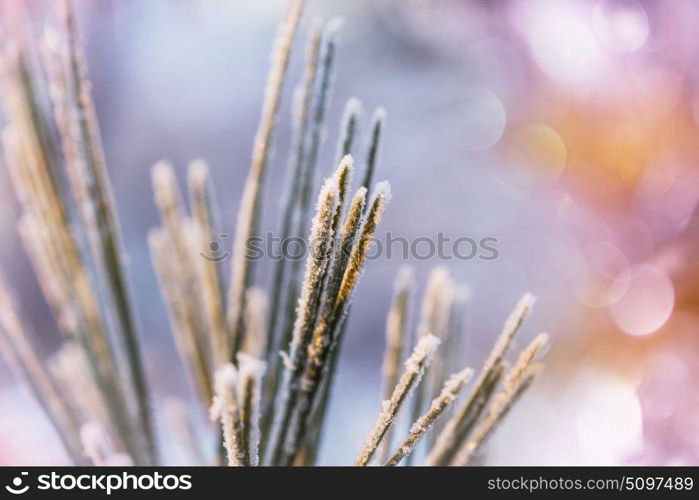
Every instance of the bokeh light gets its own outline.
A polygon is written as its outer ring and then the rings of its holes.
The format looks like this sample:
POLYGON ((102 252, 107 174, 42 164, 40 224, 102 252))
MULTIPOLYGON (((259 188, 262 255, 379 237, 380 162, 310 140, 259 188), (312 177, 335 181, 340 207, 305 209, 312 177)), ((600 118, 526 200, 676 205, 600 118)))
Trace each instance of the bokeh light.
POLYGON ((621 299, 611 306, 611 314, 616 324, 621 330, 630 335, 639 336, 650 334, 662 327, 672 314, 675 300, 675 295, 673 283, 666 273, 651 263, 631 268, 623 273, 621 279, 629 279, 628 289, 621 299))

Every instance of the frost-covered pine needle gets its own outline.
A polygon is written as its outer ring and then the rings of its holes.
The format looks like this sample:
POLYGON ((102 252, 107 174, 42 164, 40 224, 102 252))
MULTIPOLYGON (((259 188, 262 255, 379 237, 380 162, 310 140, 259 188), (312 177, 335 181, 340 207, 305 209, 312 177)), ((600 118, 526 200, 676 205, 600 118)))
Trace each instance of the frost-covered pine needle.
POLYGON ((256 466, 260 464, 259 456, 260 434, 260 409, 261 387, 262 378, 265 370, 265 363, 244 353, 238 353, 237 357, 239 369, 238 375, 238 395, 240 406, 241 434, 241 440, 245 464, 251 466, 256 466))
MULTIPOLYGON (((313 333, 313 337, 308 349, 308 360, 300 383, 301 393, 284 446, 287 461, 291 460, 298 451, 305 436, 314 402, 322 381, 325 366, 329 362, 332 349, 339 349, 340 337, 342 323, 347 313, 353 293, 363 270, 365 260, 370 244, 390 198, 390 186, 386 181, 377 185, 371 204, 358 235, 357 240, 350 253, 341 282, 328 288, 328 298, 336 297, 334 301, 326 301, 317 320, 313 333)), ((339 183, 343 177, 342 172, 340 168, 336 174, 339 183)), ((333 373, 329 370, 327 383, 331 383, 333 373)), ((335 279, 331 283, 338 283, 335 279)))
MULTIPOLYGON (((281 242, 285 241, 291 236, 294 229, 300 222, 294 220, 302 203, 302 181, 304 169, 308 156, 307 141, 319 61, 322 31, 319 23, 315 23, 311 31, 307 51, 305 71, 301 82, 297 88, 295 94, 292 128, 292 151, 290 155, 284 187, 283 203, 281 208, 282 214, 282 220, 279 237, 281 242)), ((290 266, 287 259, 280 259, 275 263, 270 290, 270 304, 268 330, 268 342, 266 352, 266 359, 270 360, 275 350, 279 348, 279 341, 277 335, 279 318, 283 316, 280 312, 283 296, 286 272, 290 266)))
POLYGON ((162 228, 150 230, 148 237, 152 263, 155 270, 168 311, 172 331, 179 354, 186 368, 192 383, 203 405, 207 407, 213 394, 212 379, 209 367, 204 358, 204 354, 198 341, 196 319, 192 317, 191 296, 181 286, 179 271, 180 267, 173 255, 172 248, 174 244, 168 236, 167 232, 162 228))
POLYGON ((246 291, 253 282, 254 260, 249 258, 248 247, 249 240, 257 235, 259 228, 259 215, 261 211, 263 186, 266 168, 273 140, 286 72, 292 47, 306 0, 291 0, 286 16, 279 28, 272 58, 272 64, 268 76, 260 122, 255 138, 252 156, 252 163, 245 185, 239 208, 234 241, 231 273, 231 285, 228 301, 228 322, 231 333, 231 359, 235 360, 235 355, 242 345, 245 333, 244 316, 246 291))
POLYGON ((275 462, 281 447, 281 441, 286 433, 298 388, 298 381, 305 363, 307 348, 311 338, 321 289, 329 263, 333 243, 332 225, 338 202, 338 188, 336 179, 328 178, 321 189, 318 200, 316 216, 313 221, 309 239, 312 245, 309 249, 306 261, 306 271, 297 308, 297 315, 282 381, 275 406, 275 412, 268 449, 270 462, 275 462))
POLYGON ((23 213, 19 223, 20 234, 35 271, 59 326, 66 338, 78 338, 90 362, 90 372, 107 404, 120 440, 138 457, 141 453, 133 432, 138 425, 130 420, 129 407, 117 370, 115 356, 106 331, 106 322, 97 301, 98 293, 92 282, 68 216, 68 211, 56 181, 56 167, 54 153, 45 136, 48 125, 45 115, 40 112, 38 90, 35 86, 38 78, 34 77, 22 45, 22 50, 10 50, 3 54, 2 91, 0 95, 8 125, 3 132, 3 149, 11 180, 22 206, 23 213))
MULTIPOLYGON (((337 290, 345 270, 358 233, 361 227, 361 220, 365 205, 366 197, 366 189, 360 186, 351 200, 346 219, 340 232, 339 245, 335 253, 335 258, 333 264, 333 274, 330 280, 331 285, 326 292, 325 306, 330 308, 334 307, 337 290)), ((322 364, 327 364, 327 375, 322 387, 322 392, 320 399, 315 407, 314 423, 310 424, 310 433, 307 437, 306 453, 304 457, 312 459, 318 449, 322 426, 331 388, 331 382, 340 346, 336 345, 331 350, 329 361, 322 364)), ((338 336, 342 334, 342 324, 337 332, 338 336)), ((335 343, 337 344, 340 339, 336 334, 335 343)))
POLYGON ((63 129, 63 141, 66 146, 67 158, 74 161, 73 167, 68 169, 77 202, 91 247, 94 260, 97 265, 99 278, 107 292, 112 310, 111 319, 118 327, 120 344, 126 357, 130 386, 128 404, 134 407, 138 417, 133 420, 142 432, 141 439, 145 448, 141 453, 146 464, 157 464, 157 452, 150 403, 149 390, 143 366, 138 327, 128 275, 122 257, 125 253, 121 237, 116 206, 109 179, 95 110, 90 91, 91 86, 70 0, 63 0, 61 12, 68 49, 65 55, 65 95, 71 111, 66 117, 67 129, 63 129))
POLYGON ((338 193, 338 207, 337 207, 333 222, 333 234, 336 235, 340 225, 345 207, 347 195, 354 173, 354 161, 351 155, 347 154, 340 159, 338 166, 334 175, 337 179, 338 193))
POLYGON ((442 465, 450 463, 460 444, 466 439, 476 423, 492 394, 493 385, 497 372, 502 369, 502 361, 514 337, 533 306, 535 299, 531 294, 525 294, 520 300, 508 318, 502 331, 488 357, 476 381, 469 397, 458 409, 456 413, 447 423, 437 438, 436 442, 427 458, 427 465, 442 465))
POLYGON ((247 293, 245 319, 248 331, 242 349, 247 354, 256 358, 263 358, 269 340, 267 337, 267 312, 268 304, 267 295, 263 289, 256 287, 251 287, 247 293))
MULTIPOLYGON (((301 261, 279 263, 273 272, 270 311, 266 311, 266 293, 254 287, 254 262, 249 257, 249 238, 258 235, 266 168, 270 157, 287 67, 305 1, 290 0, 288 12, 278 31, 248 176, 243 191, 234 242, 231 285, 224 300, 224 283, 217 264, 204 258, 208 244, 217 238, 216 202, 205 163, 196 160, 189 166, 188 181, 191 215, 187 214, 172 168, 162 163, 153 170, 155 197, 163 224, 148 235, 153 262, 167 308, 177 348, 204 408, 219 422, 229 465, 259 465, 262 450, 268 465, 314 464, 350 305, 373 237, 391 193, 387 183, 379 183, 367 204, 367 190, 372 183, 386 112, 376 109, 366 142, 364 179, 345 212, 354 166, 350 154, 356 147, 361 104, 354 98, 346 103, 337 144, 338 170, 321 188, 304 276, 301 261), (263 389, 264 360, 272 365, 263 389)), ((69 0, 61 0, 62 30, 48 30, 37 44, 28 29, 1 50, 0 95, 4 114, 3 150, 11 180, 21 206, 19 232, 42 291, 65 341, 45 363, 30 341, 31 327, 17 314, 17 306, 0 276, 0 350, 23 373, 77 464, 84 461, 83 448, 96 464, 154 464, 156 456, 135 318, 121 238, 82 47, 69 0)), ((406 362, 406 374, 398 376, 407 327, 410 279, 401 277, 387 323, 387 347, 384 363, 385 405, 356 462, 366 466, 385 444, 380 462, 395 465, 408 453, 408 459, 431 427, 464 386, 471 372, 464 370, 441 385, 456 360, 452 359, 461 303, 453 283, 444 271, 434 271, 426 296, 416 349, 406 362), (440 391, 425 414, 418 417, 399 449, 389 458, 391 425, 416 388, 415 408, 440 391), (446 354, 433 357, 440 340, 446 354), (420 382, 429 363, 433 363, 425 381, 420 382)), ((334 20, 321 32, 317 24, 311 31, 307 62, 295 99, 293 135, 281 224, 281 238, 305 237, 331 89, 338 23, 334 20)), ((508 321, 464 405, 447 424, 427 462, 432 464, 468 463, 540 370, 533 357, 543 343, 540 339, 526 349, 508 373, 500 393, 496 392, 506 368, 505 354, 532 302, 526 296, 508 321)), ((180 411, 178 434, 199 464, 209 461, 199 448, 197 438, 180 411)))
MULTIPOLYGON (((335 20, 328 23, 323 32, 321 46, 321 58, 316 87, 313 98, 313 112, 307 139, 307 151, 301 175, 299 190, 299 202, 293 216, 294 224, 292 236, 305 237, 312 192, 317 169, 319 151, 325 136, 325 117, 330 97, 335 60, 336 40, 340 22, 335 20)), ((295 321, 296 306, 300 292, 303 262, 297 258, 291 265, 284 309, 283 307, 284 319, 281 324, 282 332, 280 345, 285 346, 290 341, 295 321)))
MULTIPOLYGON (((401 363, 406 342, 412 294, 414 290, 414 273, 411 267, 405 266, 400 271, 394 283, 394 292, 392 302, 386 319, 386 343, 382 368, 383 376, 384 399, 389 399, 398 380, 401 363)), ((385 462, 388 458, 391 442, 393 427, 389 427, 383 441, 380 461, 385 462)))
POLYGON ((534 365, 534 361, 539 353, 548 342, 548 337, 547 333, 541 333, 521 352, 516 362, 504 377, 502 390, 494 396, 492 404, 484 418, 477 425, 468 441, 464 442, 453 460, 452 465, 467 465, 475 452, 480 448, 496 426, 504 417, 522 393, 522 389, 527 387, 538 372, 539 368, 534 365))
MULTIPOLYGON (((197 278, 202 290, 202 302, 208 327, 213 369, 227 362, 230 348, 224 308, 224 289, 220 266, 216 257, 207 259, 205 254, 193 255, 195 261, 194 266, 197 274, 197 278)), ((217 239, 218 216, 216 198, 210 181, 208 165, 200 160, 195 160, 190 165, 188 173, 189 194, 193 217, 200 237, 197 246, 201 249, 208 249, 209 245, 217 239)))
POLYGON ((405 362, 405 371, 395 388, 390 398, 382 403, 382 409, 355 462, 356 466, 364 466, 369 463, 376 451, 388 428, 393 424, 405 402, 409 397, 412 391, 419 383, 431 361, 440 342, 438 338, 429 334, 420 339, 412 354, 405 362))
MULTIPOLYGON (((334 312, 335 300, 342 278, 344 267, 345 258, 338 254, 344 240, 343 236, 339 238, 333 237, 330 263, 319 291, 319 298, 320 302, 317 309, 318 316, 315 320, 315 326, 311 343, 308 348, 309 363, 317 364, 318 360, 314 358, 317 354, 318 343, 331 339, 330 332, 327 331, 328 319, 334 312), (319 329, 326 328, 322 332, 319 338, 319 329)), ((287 460, 292 460, 298 446, 299 432, 303 426, 300 420, 306 417, 311 402, 312 394, 309 399, 309 391, 316 390, 313 386, 317 381, 308 381, 308 376, 304 373, 301 383, 301 397, 294 408, 284 446, 287 460)), ((345 155, 341 160, 332 178, 337 187, 338 201, 331 228, 331 233, 336 236, 340 224, 346 198, 353 172, 353 158, 349 155, 345 155)))
POLYGON ((470 367, 465 369, 451 376, 445 383, 439 395, 432 402, 428 411, 415 422, 411 427, 408 435, 400 444, 394 453, 385 461, 384 465, 389 466, 396 466, 404 457, 412 452, 417 444, 430 429, 436 420, 448 406, 452 404, 464 387, 472 377, 473 371, 470 367))
POLYGON ((378 152, 383 130, 385 126, 386 114, 385 110, 381 107, 376 109, 372 120, 371 133, 368 140, 366 155, 366 162, 364 176, 362 184, 367 189, 372 185, 378 156, 378 152))
MULTIPOLYGON (((167 250, 163 249, 161 253, 168 253, 157 258, 164 262, 157 264, 161 269, 166 263, 171 269, 168 274, 170 290, 162 292, 176 296, 175 304, 179 309, 184 324, 181 328, 192 338, 188 342, 194 350, 195 369, 200 372, 200 376, 205 376, 207 381, 204 387, 212 387, 211 378, 214 371, 212 357, 214 353, 211 346, 213 334, 207 329, 209 322, 206 318, 207 308, 202 304, 207 286, 198 272, 201 256, 196 254, 198 242, 202 241, 201 228, 196 222, 186 217, 183 203, 172 166, 165 162, 159 162, 152 168, 153 187, 156 203, 160 212, 164 232, 163 236, 167 241, 169 246, 167 250)), ((208 390, 201 395, 208 399, 211 395, 208 390)))
POLYGON ((358 124, 362 111, 362 105, 360 100, 353 97, 348 100, 345 105, 342 118, 339 137, 336 154, 336 163, 339 163, 344 156, 352 154, 353 147, 357 134, 358 124))
POLYGON ((224 444, 227 454, 228 466, 245 466, 244 444, 242 437, 242 424, 240 416, 240 405, 237 392, 237 383, 239 375, 234 365, 229 363, 219 368, 215 373, 215 394, 210 411, 211 421, 219 421, 221 425, 224 444))
MULTIPOLYGON (((367 191, 364 187, 360 187, 356 191, 350 203, 349 209, 343 225, 340 231, 340 242, 336 252, 333 270, 335 274, 334 279, 340 278, 340 281, 336 283, 337 286, 341 285, 341 280, 343 277, 358 233, 361 228, 362 217, 366 203, 367 191)), ((337 293, 337 289, 334 289, 334 293, 337 293)))
MULTIPOLYGON (((443 342, 447 341, 447 328, 455 291, 454 283, 446 267, 440 266, 433 269, 430 273, 421 306, 420 320, 417 329, 417 339, 429 333, 436 336, 443 342)), ((432 370, 427 374, 425 382, 417 389, 411 404, 411 421, 416 421, 425 409, 426 404, 435 396, 443 383, 444 358, 448 353, 443 349, 434 357, 432 370)), ((413 458, 409 457, 409 461, 413 458)))
POLYGON ((316 87, 313 94, 313 110, 309 126, 305 159, 301 175, 300 196, 300 202, 295 216, 295 223, 297 227, 294 233, 303 235, 307 222, 309 215, 310 203, 317 166, 320 149, 325 137, 325 121, 327 109, 329 104, 332 87, 335 63, 337 36, 341 23, 338 19, 329 21, 323 31, 321 41, 321 47, 320 66, 316 80, 316 87))
POLYGON ((78 416, 68 402, 65 395, 53 376, 49 373, 33 345, 31 337, 19 315, 16 302, 13 295, 7 286, 4 275, 0 272, 0 350, 9 361, 16 372, 22 375, 28 386, 51 419, 57 431, 72 459, 79 463, 83 463, 79 433, 80 421, 78 416))
POLYGON ((391 198, 390 184, 386 181, 382 181, 377 184, 359 235, 358 240, 352 250, 338 294, 336 306, 347 303, 349 300, 363 269, 365 259, 377 226, 381 219, 384 211, 391 198))
MULTIPOLYGON (((154 199, 159 210, 162 223, 164 228, 175 246, 173 249, 183 264, 189 260, 183 227, 184 213, 184 208, 182 199, 180 195, 172 165, 164 161, 159 161, 153 167, 151 173, 153 187, 154 199)), ((189 268, 183 271, 190 273, 189 268)))
MULTIPOLYGON (((329 94, 330 78, 334 61, 334 48, 328 49, 328 44, 334 44, 333 40, 324 39, 321 23, 316 21, 312 27, 307 49, 306 64, 302 81, 296 89, 292 127, 292 147, 285 181, 280 234, 282 245, 291 237, 305 238, 311 196, 315 179, 318 142, 310 140, 322 126, 329 94)), ((266 438, 269 433, 272 417, 271 409, 277 396, 283 369, 282 363, 278 363, 278 352, 288 346, 291 340, 303 269, 301 259, 280 259, 274 265, 271 284, 269 289, 270 299, 267 348, 265 358, 271 365, 266 377, 263 419, 263 433, 266 438)))

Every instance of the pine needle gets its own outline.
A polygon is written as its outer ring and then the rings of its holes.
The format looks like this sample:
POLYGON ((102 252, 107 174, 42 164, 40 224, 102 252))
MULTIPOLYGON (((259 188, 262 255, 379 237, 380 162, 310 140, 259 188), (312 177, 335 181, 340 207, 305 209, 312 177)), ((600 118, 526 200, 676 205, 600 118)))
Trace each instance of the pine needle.
POLYGON ((80 423, 79 418, 69 404, 64 393, 46 368, 40 357, 33 346, 32 335, 26 330, 26 324, 19 316, 16 302, 6 283, 4 276, 0 272, 0 349, 15 371, 21 375, 29 388, 50 418, 72 459, 78 463, 83 463, 82 452, 79 436, 80 423))
POLYGON ((533 306, 535 299, 531 294, 525 294, 508 318, 503 329, 485 363, 468 399, 461 405, 454 416, 447 423, 437 438, 435 445, 428 455, 427 461, 428 465, 442 465, 451 462, 458 447, 470 433, 488 401, 492 395, 494 381, 498 379, 497 374, 502 368, 502 361, 515 335, 533 306))
MULTIPOLYGON (((336 44, 336 38, 340 23, 332 20, 323 31, 321 46, 321 62, 314 97, 313 113, 307 140, 307 153, 301 176, 299 191, 300 195, 299 202, 293 217, 294 227, 292 235, 300 237, 305 236, 312 192, 317 169, 317 161, 319 153, 325 134, 325 116, 330 97, 335 60, 336 44)), ((290 342, 295 321, 296 307, 300 291, 303 265, 302 259, 297 259, 292 262, 286 296, 286 303, 284 307, 285 318, 282 324, 281 347, 286 346, 290 342)))
MULTIPOLYGON (((225 319, 224 300, 224 287, 221 273, 220 264, 217 260, 209 260, 200 255, 195 255, 193 264, 202 293, 201 299, 209 332, 209 343, 211 350, 210 358, 214 369, 226 363, 228 359, 227 354, 230 350, 228 333, 225 319)), ((206 248, 217 239, 218 216, 216 199, 210 182, 208 166, 200 159, 190 164, 188 175, 189 196, 197 232, 200 234, 197 247, 206 248)))
POLYGON ((241 436, 241 441, 245 466, 259 466, 260 426, 260 403, 262 378, 265 368, 265 363, 253 357, 243 353, 238 354, 239 375, 238 392, 240 404, 241 436))
POLYGON ((378 152, 384 127, 385 127, 386 113, 384 109, 380 107, 376 109, 372 119, 371 134, 370 134, 366 151, 366 160, 365 171, 362 186, 368 189, 372 185, 378 157, 378 152))
POLYGON ((210 412, 211 420, 220 422, 229 466, 245 466, 245 460, 244 445, 242 435, 242 423, 240 415, 240 405, 237 393, 237 383, 239 375, 234 365, 230 363, 219 368, 215 374, 215 394, 210 412))
POLYGON ((317 312, 320 293, 331 255, 333 237, 332 230, 333 219, 336 212, 339 194, 336 178, 327 178, 319 195, 316 216, 313 221, 309 241, 313 243, 309 249, 306 261, 306 273, 297 308, 297 316, 280 389, 277 399, 269 447, 269 462, 275 462, 281 452, 281 442, 287 431, 298 388, 298 382, 305 364, 307 347, 310 341, 317 312))
MULTIPOLYGON (((393 298, 386 322, 386 344, 382 369, 383 375, 384 399, 389 399, 398 380, 400 367, 407 338, 407 333, 412 295, 414 291, 414 274, 412 268, 407 266, 402 268, 394 283, 394 293, 393 298)), ((386 462, 390 450, 393 427, 389 427, 383 441, 380 462, 386 462)))
POLYGON ((451 376, 445 383, 438 397, 433 400, 427 412, 423 415, 411 426, 409 434, 401 443, 393 454, 385 461, 384 465, 389 466, 396 466, 403 458, 411 453, 419 442, 431 428, 434 423, 447 407, 453 403, 463 388, 472 377, 473 371, 470 367, 463 370, 451 376))
POLYGON ((256 358, 263 358, 267 345, 269 341, 267 337, 268 330, 267 329, 267 294, 260 288, 254 287, 249 289, 247 293, 245 319, 248 330, 242 350, 247 354, 256 358))
MULTIPOLYGON (((328 297, 336 297, 334 301, 326 301, 317 320, 313 333, 313 337, 308 349, 308 359, 300 386, 301 392, 290 428, 285 442, 286 463, 290 463, 299 450, 309 424, 314 401, 322 381, 325 367, 329 361, 332 350, 338 348, 341 327, 351 302, 351 298, 363 269, 368 249, 386 207, 390 200, 390 185, 386 182, 378 184, 365 219, 363 223, 356 242, 351 251, 342 279, 336 287, 328 287, 328 297)), ((343 177, 343 170, 337 169, 338 184, 343 177)))
POLYGON ((534 361, 538 354, 548 342, 548 334, 541 333, 522 351, 514 365, 506 374, 503 381, 503 389, 494 397, 492 405, 483 419, 474 430, 468 441, 463 444, 453 460, 452 465, 466 466, 475 452, 480 448, 496 426, 501 421, 524 391, 531 383, 540 370, 540 366, 535 365, 534 361))
MULTIPOLYGON (((335 56, 335 42, 336 30, 332 23, 321 32, 313 30, 310 40, 302 90, 297 92, 296 111, 293 130, 294 148, 295 153, 289 166, 291 179, 287 179, 288 192, 285 201, 281 238, 291 237, 304 238, 307 233, 307 224, 312 192, 316 176, 318 151, 322 142, 326 109, 329 100, 335 56)), ((296 309, 300 292, 303 269, 303 259, 295 259, 290 262, 283 259, 275 265, 273 273, 273 286, 279 285, 279 289, 271 289, 268 351, 266 357, 273 367, 269 370, 266 385, 269 393, 266 399, 263 427, 265 438, 269 435, 271 424, 271 409, 277 399, 284 366, 277 362, 277 352, 286 348, 291 342, 295 323, 296 309), (282 282, 287 273, 288 277, 287 283, 282 282)))
POLYGON ((233 255, 231 273, 231 287, 228 300, 228 322, 231 333, 231 359, 235 361, 235 356, 242 345, 245 333, 244 316, 246 290, 252 285, 254 272, 254 260, 248 256, 248 245, 251 238, 256 237, 259 230, 259 216, 262 204, 262 193, 266 168, 273 140, 286 72, 292 47, 306 0, 291 0, 286 16, 279 29, 272 58, 272 66, 268 75, 260 123, 255 138, 251 166, 240 203, 233 247, 233 255))
POLYGON ((354 142, 357 135, 358 126, 358 122, 361 116, 362 110, 362 105, 360 100, 356 98, 350 98, 345 105, 341 121, 339 138, 337 146, 336 157, 335 163, 339 163, 343 157, 352 154, 354 142))
POLYGON ((107 292, 113 311, 111 320, 118 325, 119 337, 127 362, 130 386, 128 403, 136 408, 138 418, 134 419, 141 427, 145 447, 143 459, 146 465, 156 465, 157 455, 153 424, 150 408, 149 391, 143 366, 137 321, 134 311, 132 293, 122 257, 125 253, 121 239, 116 207, 109 180, 94 106, 90 93, 90 86, 87 70, 70 0, 64 0, 61 5, 62 14, 68 49, 64 59, 65 89, 64 95, 72 112, 64 118, 68 129, 62 129, 64 146, 68 159, 74 160, 74 165, 68 169, 77 203, 86 229, 94 260, 98 267, 99 278, 107 292))
MULTIPOLYGON (((417 331, 417 339, 429 333, 435 335, 444 343, 448 342, 447 334, 450 314, 455 292, 454 283, 445 266, 440 266, 433 269, 430 273, 421 306, 421 313, 417 331)), ((444 358, 448 353, 443 349, 437 353, 424 383, 416 391, 413 399, 410 417, 412 422, 416 421, 425 409, 426 403, 436 396, 444 381, 444 358)), ((407 463, 411 464, 413 456, 408 457, 407 463)))
MULTIPOLYGON (((320 26, 317 22, 312 28, 307 50, 307 59, 302 82, 296 90, 295 95, 292 134, 292 153, 289 160, 286 179, 284 186, 285 190, 281 212, 283 217, 279 235, 282 245, 291 236, 294 227, 300 223, 293 219, 302 202, 301 197, 302 179, 305 166, 307 162, 307 139, 309 128, 319 61, 322 32, 320 26)), ((275 262, 270 290, 270 309, 268 339, 266 359, 270 360, 280 346, 277 336, 280 306, 282 302, 285 279, 289 266, 288 259, 281 258, 275 262)))
POLYGON ((4 108, 10 123, 3 133, 4 153, 11 180, 22 206, 23 212, 19 226, 24 245, 32 259, 32 265, 58 324, 66 338, 78 338, 89 362, 90 372, 110 410, 110 416, 120 439, 134 457, 142 456, 133 431, 136 427, 130 420, 129 407, 116 366, 116 359, 105 328, 106 323, 97 301, 98 294, 88 273, 79 245, 68 218, 68 212, 56 179, 56 172, 52 150, 46 136, 48 125, 40 111, 38 91, 23 52, 18 50, 5 53, 2 81, 5 92, 1 95, 4 108))
POLYGON ((355 462, 356 466, 365 466, 370 462, 387 430, 393 423, 413 390, 418 385, 431 361, 440 342, 438 338, 429 334, 419 340, 412 355, 405 362, 405 371, 388 400, 384 401, 382 409, 355 462))
POLYGON ((148 239, 152 261, 168 311, 171 327, 179 354, 189 374, 192 384, 204 407, 208 407, 213 395, 212 383, 208 365, 204 358, 204 353, 198 340, 197 320, 192 316, 191 295, 182 286, 179 273, 180 268, 173 256, 172 248, 174 244, 164 229, 160 228, 149 231, 148 239))

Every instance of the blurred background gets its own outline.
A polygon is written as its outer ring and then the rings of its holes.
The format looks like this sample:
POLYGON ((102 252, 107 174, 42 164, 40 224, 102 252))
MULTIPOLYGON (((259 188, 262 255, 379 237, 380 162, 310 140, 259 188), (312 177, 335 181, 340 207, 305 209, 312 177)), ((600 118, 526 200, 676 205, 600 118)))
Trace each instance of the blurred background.
MULTIPOLYGON (((497 238, 497 260, 415 260, 420 296, 430 269, 441 264, 472 290, 462 348, 464 362, 478 368, 519 295, 528 290, 540 298, 519 342, 520 348, 541 330, 553 336, 545 372, 490 442, 484 463, 501 465, 648 464, 699 465, 699 251, 698 87, 699 5, 693 0, 497 0, 384 0, 348 2, 311 0, 290 69, 291 83, 301 77, 304 37, 313 18, 343 20, 327 139, 320 164, 323 175, 330 174, 342 107, 348 98, 357 97, 364 103, 363 132, 376 106, 384 106, 389 115, 376 178, 390 180, 394 197, 380 229, 400 237, 497 238)), ((144 330, 149 375, 156 392, 156 409, 169 397, 192 398, 173 343, 148 252, 146 233, 158 223, 149 180, 151 165, 162 157, 173 161, 183 183, 187 162, 198 157, 210 163, 223 216, 222 233, 232 234, 236 211, 247 171, 275 29, 285 10, 283 1, 181 0, 78 0, 79 22, 86 41, 94 94, 144 330)), ((350 464, 379 407, 385 315, 391 299, 391 281, 404 262, 396 255, 368 262, 353 308, 321 457, 322 464, 350 464)), ((39 407, 0 363, 0 464, 55 464, 68 462, 39 407)), ((17 205, 4 167, 0 169, 0 258, 49 354, 60 338, 16 234, 17 205)), ((275 231, 290 135, 291 84, 287 86, 265 200, 264 230, 275 231)), ((52 17, 49 1, 27 1, 37 33, 52 17)), ((182 455, 166 446, 166 463, 181 464, 182 455)), ((257 281, 264 286, 269 280, 269 263, 261 266, 257 281)))

